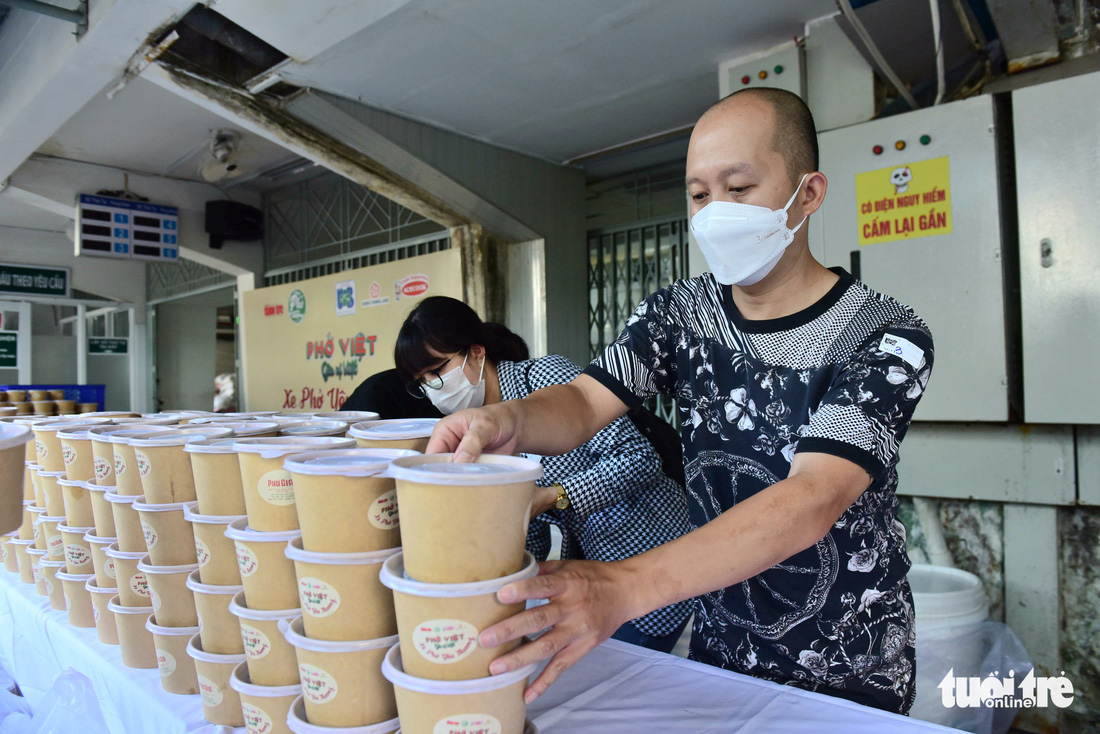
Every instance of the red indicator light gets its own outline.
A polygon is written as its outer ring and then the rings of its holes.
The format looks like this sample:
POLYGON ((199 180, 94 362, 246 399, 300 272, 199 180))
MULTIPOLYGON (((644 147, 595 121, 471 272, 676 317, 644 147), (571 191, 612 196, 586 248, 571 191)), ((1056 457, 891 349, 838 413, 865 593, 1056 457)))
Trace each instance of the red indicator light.
POLYGON ((748 75, 744 75, 741 79, 742 84, 749 84, 751 79, 748 75))
POLYGON ((875 155, 880 155, 883 151, 883 147, 880 145, 875 145, 872 150, 875 155))

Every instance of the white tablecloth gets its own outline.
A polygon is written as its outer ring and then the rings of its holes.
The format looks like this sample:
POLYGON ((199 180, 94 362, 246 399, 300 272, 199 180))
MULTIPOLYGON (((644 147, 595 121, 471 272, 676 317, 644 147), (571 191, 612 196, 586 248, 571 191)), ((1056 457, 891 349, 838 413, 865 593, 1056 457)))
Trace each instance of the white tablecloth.
MULTIPOLYGON (((566 673, 553 687, 530 707, 529 715, 544 734, 636 734, 643 732, 698 734, 780 732, 899 734, 954 731, 825 696, 763 681, 611 640, 603 644, 566 673)), ((51 610, 46 599, 36 594, 34 586, 20 583, 17 575, 0 571, 0 668, 19 684, 32 707, 64 669, 71 668, 87 677, 94 687, 96 700, 112 734, 226 734, 245 730, 211 726, 203 718, 199 697, 168 694, 161 689, 158 670, 135 670, 122 666, 119 647, 99 644, 94 629, 72 629, 65 613, 51 610)), ((86 727, 81 734, 101 734, 86 727)))

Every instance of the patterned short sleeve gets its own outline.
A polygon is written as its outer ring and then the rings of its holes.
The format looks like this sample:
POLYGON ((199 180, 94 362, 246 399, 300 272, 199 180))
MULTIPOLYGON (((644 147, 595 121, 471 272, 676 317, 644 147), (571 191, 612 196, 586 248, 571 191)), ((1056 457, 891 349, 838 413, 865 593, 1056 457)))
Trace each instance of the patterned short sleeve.
POLYGON ((669 288, 654 293, 641 303, 627 321, 623 330, 612 344, 584 370, 584 374, 594 377, 630 407, 636 407, 645 399, 660 393, 671 393, 675 380, 675 360, 671 352, 670 326, 667 312, 670 297, 669 288))
POLYGON ((840 369, 798 440, 796 452, 827 453, 851 460, 865 469, 872 478, 878 478, 896 458, 899 445, 907 430, 915 409, 928 383, 932 368, 934 353, 931 335, 922 323, 892 323, 875 331, 852 355, 849 361, 840 369))

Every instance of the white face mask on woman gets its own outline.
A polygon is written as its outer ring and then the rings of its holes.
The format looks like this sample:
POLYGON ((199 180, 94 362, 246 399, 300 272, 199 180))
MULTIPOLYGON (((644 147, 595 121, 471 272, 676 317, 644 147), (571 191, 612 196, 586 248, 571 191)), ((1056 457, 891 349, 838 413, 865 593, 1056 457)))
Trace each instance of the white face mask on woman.
POLYGON ((428 389, 424 391, 432 404, 444 415, 449 415, 464 409, 482 407, 484 403, 486 385, 484 379, 484 357, 482 358, 479 379, 476 385, 470 383, 464 372, 464 368, 470 355, 468 351, 462 365, 440 376, 443 384, 440 389, 428 389))
POLYGON ((750 286, 765 278, 780 260, 785 249, 793 240, 794 234, 805 223, 806 217, 793 230, 787 227, 787 212, 809 174, 805 174, 783 210, 773 210, 766 207, 726 201, 711 201, 691 218, 691 228, 710 270, 719 282, 726 285, 750 286))

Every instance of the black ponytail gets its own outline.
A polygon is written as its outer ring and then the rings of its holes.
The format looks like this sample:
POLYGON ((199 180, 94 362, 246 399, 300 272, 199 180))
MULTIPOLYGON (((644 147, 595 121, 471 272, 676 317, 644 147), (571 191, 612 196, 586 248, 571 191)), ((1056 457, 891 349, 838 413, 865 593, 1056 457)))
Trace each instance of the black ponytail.
POLYGON ((484 345, 489 360, 495 364, 501 361, 522 361, 529 358, 529 351, 524 340, 501 324, 483 322, 474 310, 460 300, 442 296, 424 298, 409 314, 398 333, 394 354, 395 366, 402 379, 409 380, 415 375, 439 364, 439 354, 448 355, 466 350, 475 345, 484 345))

